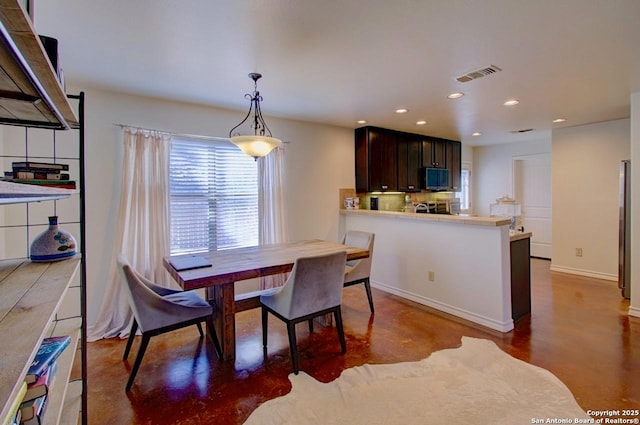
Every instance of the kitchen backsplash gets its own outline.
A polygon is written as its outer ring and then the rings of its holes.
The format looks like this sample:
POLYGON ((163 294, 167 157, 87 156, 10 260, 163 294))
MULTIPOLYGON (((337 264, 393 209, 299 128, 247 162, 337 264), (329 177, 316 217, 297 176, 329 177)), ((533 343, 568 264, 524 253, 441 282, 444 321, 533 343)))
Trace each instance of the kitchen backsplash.
POLYGON ((405 204, 405 196, 410 194, 412 203, 418 203, 440 199, 457 197, 455 192, 429 192, 407 193, 394 193, 390 194, 382 193, 378 194, 366 193, 356 193, 354 189, 340 189, 340 209, 345 209, 345 199, 348 197, 358 197, 360 201, 360 209, 370 209, 371 199, 372 196, 378 198, 378 209, 389 211, 402 211, 405 204))

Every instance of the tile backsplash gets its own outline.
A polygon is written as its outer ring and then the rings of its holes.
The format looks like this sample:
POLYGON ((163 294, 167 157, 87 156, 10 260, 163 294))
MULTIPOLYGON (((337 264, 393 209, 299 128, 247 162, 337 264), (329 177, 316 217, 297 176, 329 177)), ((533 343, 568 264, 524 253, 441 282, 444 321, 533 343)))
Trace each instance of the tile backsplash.
POLYGON ((389 194, 383 193, 376 194, 368 193, 356 193, 354 189, 340 189, 340 208, 345 210, 345 205, 344 201, 346 197, 354 197, 356 196, 360 198, 360 209, 370 209, 371 197, 373 196, 378 197, 378 209, 389 211, 402 211, 405 204, 405 196, 410 194, 412 203, 417 203, 446 198, 455 198, 457 193, 451 192, 428 192, 406 193, 393 193, 389 194))

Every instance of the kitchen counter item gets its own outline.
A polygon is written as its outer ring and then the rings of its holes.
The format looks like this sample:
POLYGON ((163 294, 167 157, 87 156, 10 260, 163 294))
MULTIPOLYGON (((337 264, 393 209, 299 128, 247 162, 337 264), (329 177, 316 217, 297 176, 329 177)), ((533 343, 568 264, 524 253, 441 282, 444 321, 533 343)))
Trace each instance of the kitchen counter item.
POLYGON ((379 198, 375 196, 372 196, 370 199, 370 209, 373 210, 378 210, 379 206, 378 202, 379 200, 379 198))
POLYGON ((511 221, 510 230, 522 230, 521 221, 521 208, 520 204, 516 203, 515 200, 506 195, 495 200, 497 202, 490 205, 490 216, 495 217, 509 217, 511 221))

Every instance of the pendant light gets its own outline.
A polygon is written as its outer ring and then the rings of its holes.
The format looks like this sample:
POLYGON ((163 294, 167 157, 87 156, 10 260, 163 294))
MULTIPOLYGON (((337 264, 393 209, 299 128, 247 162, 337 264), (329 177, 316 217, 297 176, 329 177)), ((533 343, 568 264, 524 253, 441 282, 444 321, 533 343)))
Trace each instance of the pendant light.
POLYGON ((257 89, 257 80, 263 76, 258 73, 251 73, 247 75, 254 81, 254 90, 252 94, 245 94, 245 98, 250 100, 250 107, 248 113, 242 121, 230 130, 229 135, 231 142, 240 148, 242 152, 257 159, 266 155, 273 149, 279 146, 282 142, 281 140, 273 137, 262 116, 260 105, 262 97, 257 89), (242 135, 238 132, 234 133, 234 131, 248 120, 251 114, 253 110, 253 135, 242 135))

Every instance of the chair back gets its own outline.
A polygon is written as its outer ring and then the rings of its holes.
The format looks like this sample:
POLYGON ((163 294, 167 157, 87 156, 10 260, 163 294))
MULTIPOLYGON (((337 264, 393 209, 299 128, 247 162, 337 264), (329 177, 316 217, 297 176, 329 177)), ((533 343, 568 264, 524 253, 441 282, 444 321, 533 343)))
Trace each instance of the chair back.
POLYGON ((177 323, 191 318, 187 312, 184 312, 182 306, 177 305, 173 302, 165 299, 145 284, 138 274, 131 267, 128 261, 124 255, 120 254, 117 261, 123 285, 127 294, 129 303, 138 324, 142 332, 147 332, 177 323))
POLYGON ((369 257, 357 260, 352 260, 346 263, 349 266, 353 268, 349 273, 348 280, 351 281, 362 279, 370 276, 374 245, 375 235, 374 233, 352 230, 348 230, 343 240, 343 244, 360 248, 367 248, 369 252, 369 257))
POLYGON ((346 250, 330 254, 298 258, 294 264, 290 275, 281 292, 277 294, 280 313, 290 319, 296 318, 337 306, 341 304, 344 270, 346 262, 346 250))

